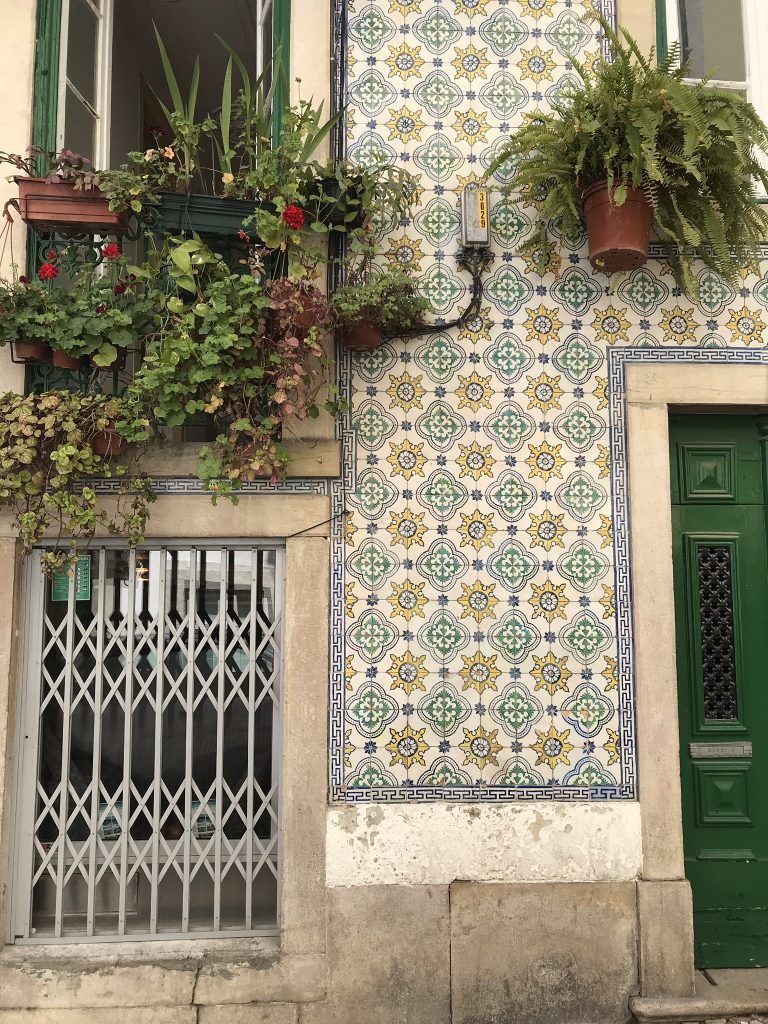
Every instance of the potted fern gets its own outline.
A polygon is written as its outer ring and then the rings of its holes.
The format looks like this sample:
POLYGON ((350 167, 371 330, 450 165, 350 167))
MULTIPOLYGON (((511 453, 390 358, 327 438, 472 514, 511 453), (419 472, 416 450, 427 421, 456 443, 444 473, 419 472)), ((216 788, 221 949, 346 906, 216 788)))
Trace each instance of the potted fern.
POLYGON ((518 193, 518 200, 537 206, 537 236, 532 246, 550 250, 549 231, 553 223, 563 241, 578 238, 586 221, 590 262, 595 269, 609 273, 631 269, 645 262, 651 229, 665 246, 678 286, 693 298, 697 292, 691 264, 698 259, 728 280, 734 281, 737 263, 753 259, 768 228, 768 211, 756 203, 756 189, 768 190, 768 176, 759 155, 768 152, 768 130, 752 106, 737 93, 709 86, 706 82, 687 84, 688 65, 677 67, 678 55, 673 47, 666 60, 657 65, 652 54, 646 59, 629 33, 616 34, 604 19, 598 19, 612 49, 612 60, 599 59, 590 70, 571 58, 581 81, 552 104, 552 112, 530 119, 500 152, 487 173, 491 176, 503 163, 515 170, 508 192, 518 193))
POLYGON ((403 270, 373 274, 368 280, 352 278, 349 283, 335 292, 332 301, 337 327, 337 336, 344 348, 354 351, 367 351, 379 347, 385 337, 407 334, 421 327, 431 310, 430 302, 419 293, 417 280, 403 270))

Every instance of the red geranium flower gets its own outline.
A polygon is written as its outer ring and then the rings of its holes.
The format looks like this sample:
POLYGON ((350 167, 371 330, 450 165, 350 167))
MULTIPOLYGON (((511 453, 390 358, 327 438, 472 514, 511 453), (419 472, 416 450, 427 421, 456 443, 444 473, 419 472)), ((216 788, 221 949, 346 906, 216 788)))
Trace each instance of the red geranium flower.
POLYGON ((114 295, 121 295, 125 293, 127 289, 127 285, 123 283, 118 283, 114 288, 114 295))
POLYGON ((244 240, 248 237, 245 231, 241 230, 238 233, 238 237, 242 240, 244 240))
POLYGON ((38 276, 42 281, 53 279, 57 276, 59 272, 57 268, 50 263, 43 263, 38 272, 38 276))
POLYGON ((19 278, 19 283, 25 285, 29 283, 28 279, 25 275, 21 275, 19 278))
POLYGON ((97 305, 95 310, 98 315, 102 315, 106 313, 107 309, 106 304, 100 303, 102 304, 97 305))
POLYGON ((103 257, 109 260, 113 260, 119 258, 121 254, 121 251, 118 245, 114 243, 109 243, 102 246, 101 253, 103 257))
POLYGON ((45 254, 46 261, 51 261, 55 260, 57 256, 57 252, 53 249, 49 249, 45 254))
POLYGON ((304 214, 299 208, 294 205, 287 205, 284 209, 281 216, 286 225, 293 230, 297 230, 302 227, 304 219, 304 214))

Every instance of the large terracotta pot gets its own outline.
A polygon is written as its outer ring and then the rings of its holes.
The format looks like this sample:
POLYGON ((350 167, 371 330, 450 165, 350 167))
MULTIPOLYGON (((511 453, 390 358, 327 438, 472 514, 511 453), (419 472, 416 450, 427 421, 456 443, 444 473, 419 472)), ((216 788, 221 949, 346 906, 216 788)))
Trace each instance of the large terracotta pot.
POLYGON ((606 182, 602 181, 595 184, 585 191, 583 198, 584 214, 587 226, 590 262, 593 268, 608 274, 636 269, 647 261, 652 215, 652 209, 646 195, 641 189, 629 188, 625 202, 619 206, 613 202, 606 182))
POLYGON ((52 350, 47 343, 18 340, 13 343, 13 351, 16 358, 25 361, 33 361, 50 364, 52 360, 52 350))
POLYGON ((94 234, 123 236, 128 231, 128 219, 126 214, 109 210, 108 202, 97 188, 76 191, 71 183, 65 182, 48 182, 43 178, 15 177, 19 190, 18 208, 23 221, 40 233, 94 234))
POLYGON ((85 363, 85 359, 81 357, 75 358, 60 350, 54 349, 52 362, 54 366, 61 369, 74 370, 81 370, 85 363))
POLYGON ((382 333, 380 327, 368 321, 361 321, 341 329, 338 333, 339 340, 344 348, 353 351, 370 351, 379 347, 382 343, 382 333))

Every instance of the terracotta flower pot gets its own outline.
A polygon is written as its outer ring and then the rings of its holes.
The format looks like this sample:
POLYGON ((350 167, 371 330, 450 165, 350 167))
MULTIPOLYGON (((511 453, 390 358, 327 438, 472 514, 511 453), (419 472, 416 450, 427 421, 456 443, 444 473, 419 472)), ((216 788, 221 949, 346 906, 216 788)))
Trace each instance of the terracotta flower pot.
POLYGON ((15 177, 19 190, 18 206, 22 220, 40 233, 60 232, 74 234, 125 235, 128 229, 128 219, 125 213, 110 211, 108 203, 97 187, 78 191, 68 182, 47 182, 43 178, 15 177))
POLYGON ((361 321, 343 328, 339 333, 339 339, 343 347, 352 351, 369 351, 378 348, 382 343, 382 333, 380 327, 368 321, 361 321))
POLYGON ((646 195, 641 189, 629 188, 625 202, 618 207, 611 199, 606 181, 595 184, 585 191, 583 198, 584 214, 587 226, 590 262, 593 268, 609 274, 636 269, 647 261, 652 215, 652 209, 646 195))
POLYGON ((13 345, 14 354, 16 358, 25 361, 33 361, 50 364, 52 360, 52 349, 47 343, 17 340, 13 345))
POLYGON ((82 357, 75 358, 60 350, 54 349, 52 361, 54 366, 61 369, 74 370, 80 370, 85 364, 85 359, 82 357))
POLYGON ((301 311, 297 312, 294 323, 296 328, 303 333, 308 333, 315 324, 317 320, 315 304, 312 297, 304 293, 298 293, 296 297, 297 304, 301 307, 301 311))
POLYGON ((96 433, 93 437, 91 443, 94 453, 102 457, 110 458, 119 456, 122 452, 124 447, 124 440, 116 431, 113 426, 108 426, 104 431, 96 433))

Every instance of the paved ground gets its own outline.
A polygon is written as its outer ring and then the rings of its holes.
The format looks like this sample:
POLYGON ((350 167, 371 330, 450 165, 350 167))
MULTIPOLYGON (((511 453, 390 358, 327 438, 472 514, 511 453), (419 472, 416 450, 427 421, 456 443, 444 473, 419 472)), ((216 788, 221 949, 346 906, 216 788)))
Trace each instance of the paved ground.
MULTIPOLYGON (((759 993, 763 1000, 768 992, 768 969, 720 970, 697 971, 696 992, 698 996, 716 999, 728 998, 741 999, 749 998, 750 993, 759 993)), ((761 1015, 750 1015, 707 1020, 707 1024, 768 1024, 768 1017, 761 1015)))

